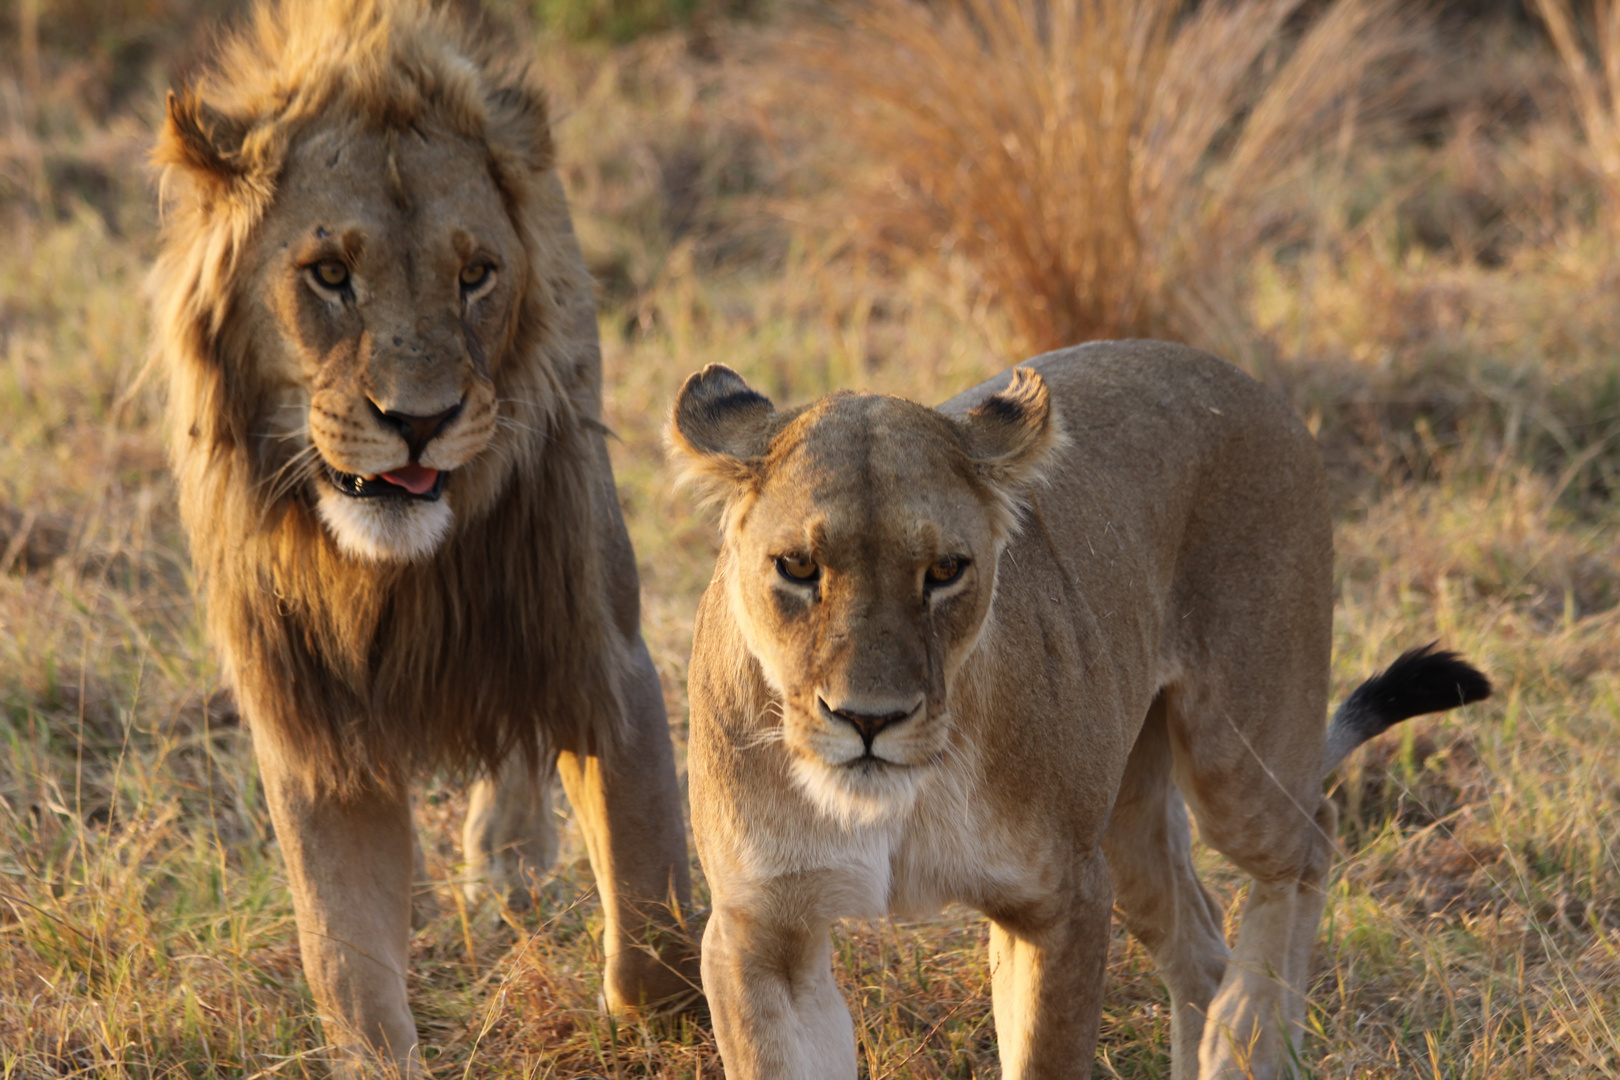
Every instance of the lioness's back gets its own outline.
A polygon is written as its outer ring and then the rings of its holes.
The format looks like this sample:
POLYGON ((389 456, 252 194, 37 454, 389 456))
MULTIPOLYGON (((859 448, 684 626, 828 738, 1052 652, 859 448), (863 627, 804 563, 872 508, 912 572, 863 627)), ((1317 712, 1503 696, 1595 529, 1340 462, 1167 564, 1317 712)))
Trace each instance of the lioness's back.
MULTIPOLYGON (((1300 483, 1321 483, 1320 459, 1312 437, 1285 400, 1235 366, 1208 353, 1171 343, 1145 339, 1091 343, 1046 353, 1019 365, 1039 372, 1048 385, 1070 442, 1069 455, 1079 455, 1091 467, 1104 470, 1115 464, 1134 476, 1155 459, 1183 466, 1187 454, 1203 456, 1228 448, 1234 439, 1244 444, 1242 450, 1261 458, 1272 452, 1297 466, 1300 483)), ((1007 386, 1013 374, 1011 369, 957 395, 939 406, 939 411, 959 417, 1007 386)))
MULTIPOLYGON (((1045 379, 1067 437, 1030 502, 1029 527, 1012 540, 1003 559, 1013 569, 1000 586, 1014 595, 1062 586, 1083 609, 1080 617, 1138 618, 1168 664, 1171 653, 1198 647, 1207 636, 1239 630, 1232 620, 1259 615, 1261 605, 1281 604, 1301 613, 1281 662, 1315 662, 1327 652, 1330 626, 1331 528, 1322 463, 1315 441, 1284 399, 1231 364, 1198 350, 1153 340, 1093 343, 1042 355, 1026 363, 1045 379), (1144 607, 1137 598, 1145 584, 1158 604, 1144 607)), ((939 407, 946 414, 962 415, 1009 383, 1009 372, 962 393, 939 407)))

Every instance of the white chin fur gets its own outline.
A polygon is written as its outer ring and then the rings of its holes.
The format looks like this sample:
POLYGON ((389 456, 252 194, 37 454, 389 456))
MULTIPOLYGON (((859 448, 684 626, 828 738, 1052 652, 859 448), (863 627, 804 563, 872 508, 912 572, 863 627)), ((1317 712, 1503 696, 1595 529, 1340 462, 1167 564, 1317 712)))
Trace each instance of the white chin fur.
POLYGON ((449 534, 453 521, 453 512, 444 497, 431 502, 390 498, 353 498, 323 486, 317 504, 319 516, 342 551, 353 558, 381 562, 410 562, 430 556, 449 534))
POLYGON ((847 827, 873 825, 905 815, 914 803, 920 778, 915 768, 885 767, 871 771, 853 769, 847 766, 831 766, 794 755, 791 772, 801 789, 820 812, 843 823, 847 827))

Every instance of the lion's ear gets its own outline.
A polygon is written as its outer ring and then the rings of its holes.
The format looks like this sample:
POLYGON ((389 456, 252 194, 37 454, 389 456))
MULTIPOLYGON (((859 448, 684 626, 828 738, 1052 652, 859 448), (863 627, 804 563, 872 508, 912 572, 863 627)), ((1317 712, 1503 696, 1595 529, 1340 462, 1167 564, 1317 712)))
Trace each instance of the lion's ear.
POLYGON ((508 82, 490 91, 487 99, 489 139, 491 143, 515 158, 532 173, 548 172, 553 166, 555 154, 549 118, 549 105, 544 91, 532 82, 532 78, 526 70, 515 72, 508 82))
POLYGON ((194 89, 178 94, 171 90, 166 98, 166 118, 153 153, 153 160, 159 164, 182 167, 193 181, 208 189, 223 189, 232 186, 247 173, 240 149, 247 135, 246 125, 208 106, 194 89))
POLYGON ((707 488, 711 497, 727 498, 737 487, 755 482, 771 439, 779 427, 777 413, 769 399, 750 388, 738 374, 723 365, 712 364, 687 379, 677 395, 668 435, 670 455, 682 465, 684 478, 707 488))
POLYGON ((1010 384, 971 410, 961 422, 969 455, 980 478, 1015 501, 1020 490, 1037 481, 1056 450, 1065 442, 1061 423, 1052 406, 1049 389, 1043 378, 1031 368, 1015 369, 1010 384))

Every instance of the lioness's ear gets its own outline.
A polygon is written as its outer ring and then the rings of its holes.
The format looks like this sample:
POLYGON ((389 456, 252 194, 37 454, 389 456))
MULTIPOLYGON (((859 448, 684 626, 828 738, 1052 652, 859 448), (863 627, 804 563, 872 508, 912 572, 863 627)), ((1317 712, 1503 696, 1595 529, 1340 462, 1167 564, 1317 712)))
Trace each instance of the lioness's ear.
POLYGON ((153 152, 153 160, 160 165, 172 165, 182 167, 193 181, 210 190, 227 188, 243 177, 247 171, 240 154, 247 132, 247 126, 208 106, 192 88, 181 94, 169 91, 166 101, 166 119, 153 152))
POLYGON ((1015 369, 1010 385, 972 409, 961 423, 965 431, 968 453, 980 477, 1004 496, 1016 499, 1019 490, 1038 480, 1053 452, 1065 441, 1060 421, 1052 408, 1048 386, 1039 374, 1028 368, 1015 369))
POLYGON ((754 482, 777 426, 777 414, 770 400, 750 388, 734 371, 722 365, 712 364, 688 378, 677 395, 668 437, 670 455, 682 464, 685 479, 706 485, 711 496, 726 497, 738 486, 754 482))

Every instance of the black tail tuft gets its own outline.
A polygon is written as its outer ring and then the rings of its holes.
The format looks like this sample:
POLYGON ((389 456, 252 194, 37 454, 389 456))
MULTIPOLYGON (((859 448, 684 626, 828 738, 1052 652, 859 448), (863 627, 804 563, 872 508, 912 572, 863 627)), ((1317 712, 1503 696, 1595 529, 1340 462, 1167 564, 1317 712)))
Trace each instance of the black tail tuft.
POLYGON ((1396 724, 1414 716, 1447 710, 1487 698, 1493 690, 1489 679, 1454 652, 1437 649, 1438 641, 1402 653, 1388 668, 1360 684, 1336 711, 1328 735, 1326 770, 1330 770, 1351 750, 1396 724))
POLYGON ((1354 690, 1345 703, 1346 707, 1379 719, 1383 723, 1368 738, 1403 720, 1420 715, 1447 710, 1488 698, 1492 690, 1489 679, 1454 652, 1437 649, 1438 641, 1404 652, 1384 671, 1371 677, 1354 690))

